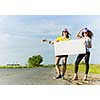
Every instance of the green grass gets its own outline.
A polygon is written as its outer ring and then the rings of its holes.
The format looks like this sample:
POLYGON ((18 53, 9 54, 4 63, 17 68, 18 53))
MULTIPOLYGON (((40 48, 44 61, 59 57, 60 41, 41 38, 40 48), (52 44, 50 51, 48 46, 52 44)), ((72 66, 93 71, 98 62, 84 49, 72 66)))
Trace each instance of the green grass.
MULTIPOLYGON (((100 74, 100 65, 98 64, 90 64, 89 73, 100 74)), ((79 72, 85 72, 85 66, 86 68, 85 64, 79 64, 79 72)), ((74 65, 70 64, 72 65, 67 65, 67 70, 71 70, 74 71, 74 65)))
POLYGON ((31 68, 28 66, 0 66, 0 68, 31 68))
MULTIPOLYGON (((98 64, 90 64, 90 66, 89 73, 98 74, 100 74, 100 65, 98 64)), ((30 68, 32 67, 26 66, 0 66, 0 68, 30 68)), ((79 72, 85 72, 85 64, 79 64, 79 72)), ((74 73, 74 64, 68 64, 67 66, 67 70, 73 71, 74 73)), ((54 67, 54 65, 40 65, 42 66, 37 66, 40 67, 47 68, 54 67)))
MULTIPOLYGON (((0 66, 0 68, 31 68, 33 67, 31 67, 26 65, 27 66, 0 66)), ((45 65, 35 66, 32 68, 36 68, 40 67, 47 68, 54 67, 53 63, 52 65, 45 65)))

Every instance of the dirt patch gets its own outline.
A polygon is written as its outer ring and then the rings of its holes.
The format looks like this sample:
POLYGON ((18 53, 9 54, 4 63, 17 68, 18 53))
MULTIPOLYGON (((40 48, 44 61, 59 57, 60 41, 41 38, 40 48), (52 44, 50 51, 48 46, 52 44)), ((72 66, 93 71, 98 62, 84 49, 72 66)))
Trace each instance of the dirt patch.
POLYGON ((100 85, 100 75, 98 74, 93 74, 89 73, 88 78, 88 80, 87 81, 83 81, 83 79, 84 73, 80 72, 79 73, 78 75, 79 79, 77 80, 72 80, 74 73, 71 71, 67 71, 65 75, 66 83, 65 81, 66 85, 100 85))

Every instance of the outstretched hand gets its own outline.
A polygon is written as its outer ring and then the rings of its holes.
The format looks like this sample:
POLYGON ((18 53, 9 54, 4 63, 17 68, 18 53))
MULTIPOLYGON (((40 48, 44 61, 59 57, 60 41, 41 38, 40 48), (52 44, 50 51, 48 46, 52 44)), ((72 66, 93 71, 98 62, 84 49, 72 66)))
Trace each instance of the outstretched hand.
POLYGON ((48 40, 44 39, 43 38, 42 42, 48 42, 48 40))
POLYGON ((42 42, 45 42, 50 44, 54 44, 54 42, 52 41, 46 40, 48 39, 43 39, 42 42))

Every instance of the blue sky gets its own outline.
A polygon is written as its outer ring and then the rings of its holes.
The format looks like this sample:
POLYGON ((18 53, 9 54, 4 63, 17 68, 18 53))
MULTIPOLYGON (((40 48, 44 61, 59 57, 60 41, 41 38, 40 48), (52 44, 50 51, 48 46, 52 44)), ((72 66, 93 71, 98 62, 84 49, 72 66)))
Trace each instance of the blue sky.
MULTIPOLYGON (((31 56, 34 55, 38 55, 38 54, 42 55, 44 59, 43 64, 53 64, 54 62, 54 50, 53 45, 51 45, 44 43, 41 42, 42 39, 46 38, 50 40, 54 40, 57 36, 59 36, 61 32, 64 28, 67 28, 71 34, 71 38, 74 39, 75 39, 75 35, 80 29, 81 28, 87 27, 91 30, 93 31, 94 35, 92 43, 93 43, 93 47, 91 50, 90 64, 91 63, 95 63, 100 64, 100 59, 99 61, 100 54, 99 49, 100 51, 100 38, 99 40, 100 34, 100 16, 98 15, 93 16, 91 15, 61 15, 57 16, 53 15, 32 15, 28 15, 22 16, 18 15, 14 16, 8 15, 10 16, 5 15, 5 16, 0 15, 0 56, 0 65, 5 65, 8 63, 18 63, 22 65, 24 65, 27 63, 27 59, 31 56)), ((69 56, 68 61, 68 63, 74 63, 76 55, 72 56, 69 56)))

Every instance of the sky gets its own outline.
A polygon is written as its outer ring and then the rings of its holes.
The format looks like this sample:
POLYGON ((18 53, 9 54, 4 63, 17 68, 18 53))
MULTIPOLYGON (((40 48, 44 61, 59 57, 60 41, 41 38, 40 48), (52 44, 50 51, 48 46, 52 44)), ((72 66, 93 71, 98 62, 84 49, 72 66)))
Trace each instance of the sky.
MULTIPOLYGON (((94 35, 92 41, 93 48, 91 50, 90 63, 95 64, 100 64, 100 58, 99 60, 100 54, 100 38, 99 40, 100 34, 100 16, 98 15, 57 15, 3 15, 5 16, 0 15, 0 65, 4 65, 8 64, 17 63, 21 65, 23 65, 27 64, 28 58, 34 55, 41 55, 43 58, 43 64, 54 64, 54 57, 55 59, 54 52, 54 46, 46 43, 42 43, 41 40, 43 39, 47 39, 52 40, 56 39, 56 37, 61 35, 61 31, 65 28, 67 28, 71 34, 71 39, 75 39, 75 34, 82 28, 86 27, 92 31, 94 35)), ((74 63, 77 56, 78 55, 72 55, 74 56, 69 56, 68 61, 68 63, 74 63)))

